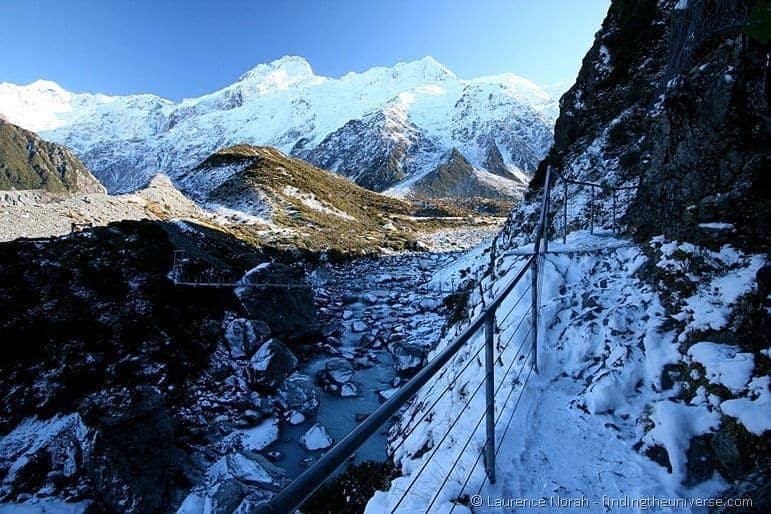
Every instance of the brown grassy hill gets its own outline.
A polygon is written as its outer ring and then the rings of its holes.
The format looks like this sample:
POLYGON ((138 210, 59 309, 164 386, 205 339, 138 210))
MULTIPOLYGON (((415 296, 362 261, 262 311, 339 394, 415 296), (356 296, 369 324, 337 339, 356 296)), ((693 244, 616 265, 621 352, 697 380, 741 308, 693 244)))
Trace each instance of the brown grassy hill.
POLYGON ((65 147, 42 140, 35 134, 7 122, 0 118, 0 190, 22 190, 41 189, 55 193, 72 193, 79 192, 88 193, 105 192, 104 188, 77 157, 65 147))

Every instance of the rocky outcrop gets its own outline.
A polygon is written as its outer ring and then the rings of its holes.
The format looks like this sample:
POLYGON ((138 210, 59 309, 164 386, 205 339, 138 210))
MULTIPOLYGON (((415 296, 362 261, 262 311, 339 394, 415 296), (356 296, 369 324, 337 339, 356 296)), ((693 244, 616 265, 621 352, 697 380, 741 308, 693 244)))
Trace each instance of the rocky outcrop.
POLYGON ((317 336, 320 329, 315 309, 312 289, 305 287, 280 287, 283 282, 301 284, 304 279, 301 271, 274 262, 268 267, 263 266, 248 273, 242 280, 235 292, 243 307, 251 318, 263 320, 270 326, 272 334, 277 338, 290 344, 309 342, 317 336), (264 286, 260 284, 269 279, 278 285, 272 286, 264 286))
POLYGON ((237 407, 244 433, 223 444, 224 452, 260 448, 274 431, 268 421, 249 430, 274 410, 257 394, 252 398, 247 390, 227 398, 243 382, 232 375, 240 363, 245 368, 249 362, 236 351, 248 351, 266 332, 264 324, 248 319, 231 290, 176 287, 169 278, 170 257, 177 244, 196 251, 196 259, 216 261, 217 265, 241 272, 266 258, 260 252, 221 235, 182 231, 177 226, 151 222, 124 222, 41 243, 25 241, 0 243, 0 344, 5 355, 0 366, 0 394, 4 398, 0 417, 0 501, 25 501, 33 495, 90 502, 100 511, 136 513, 167 512, 178 505, 182 494, 201 479, 201 463, 191 457, 191 443, 223 438, 215 433, 237 407), (213 402, 198 388, 202 383, 217 399, 213 402))
POLYGON ((473 167, 468 161, 457 149, 453 149, 441 165, 417 181, 412 188, 413 194, 417 196, 440 197, 452 197, 469 198, 478 197, 512 201, 518 198, 526 183, 514 180, 515 176, 498 160, 500 153, 493 153, 491 163, 497 174, 487 173, 473 167))
POLYGON ((575 85, 561 98, 561 111, 555 127, 555 144, 540 168, 533 188, 539 188, 547 165, 576 178, 613 184, 639 184, 639 190, 622 219, 629 231, 642 239, 657 234, 715 246, 729 241, 747 248, 769 248, 770 204, 768 173, 771 129, 769 123, 768 46, 762 40, 764 14, 762 4, 753 1, 657 0, 632 1, 615 0, 583 63, 575 85))
POLYGON ((60 145, 44 141, 34 133, 0 119, 0 190, 29 190, 40 189, 53 193, 94 193, 105 192, 104 188, 79 159, 68 149, 60 145))

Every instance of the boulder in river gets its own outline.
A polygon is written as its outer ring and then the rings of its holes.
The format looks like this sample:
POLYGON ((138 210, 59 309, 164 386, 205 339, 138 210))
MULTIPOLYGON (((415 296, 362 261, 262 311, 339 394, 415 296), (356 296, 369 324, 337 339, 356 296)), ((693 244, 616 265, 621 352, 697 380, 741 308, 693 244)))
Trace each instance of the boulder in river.
POLYGON ((270 328, 264 321, 256 321, 243 318, 236 318, 226 323, 225 330, 225 339, 232 358, 245 358, 254 353, 262 342, 270 335, 270 328))
POLYGON ((357 320, 352 323, 352 327, 351 327, 353 332, 358 333, 364 332, 368 329, 367 324, 361 321, 357 320))
POLYGON ((343 384, 340 388, 340 397, 354 397, 359 395, 358 386, 354 382, 350 382, 343 384))
POLYGON ((314 416, 318 413, 319 405, 319 395, 311 377, 298 372, 294 372, 283 381, 278 390, 279 402, 286 411, 294 411, 306 417, 310 417, 314 416))
POLYGON ((316 423, 301 436, 298 442, 304 448, 309 451, 321 450, 329 448, 334 442, 324 426, 318 423, 316 423))
POLYGON ((287 481, 286 471, 276 466, 260 454, 246 451, 232 453, 224 457, 213 466, 210 473, 210 478, 224 478, 228 476, 232 476, 245 485, 257 486, 263 489, 271 491, 279 491, 287 481))
POLYGON ((426 349, 417 345, 401 343, 396 343, 391 345, 391 351, 394 357, 394 366, 398 374, 407 375, 413 374, 424 366, 426 355, 426 349))
POLYGON ((272 392, 281 384, 283 380, 291 374, 298 365, 298 361, 294 354, 280 341, 274 338, 264 342, 251 358, 248 372, 249 384, 253 389, 272 392))
POLYGON ((334 358, 327 361, 324 368, 317 373, 317 380, 326 387, 335 386, 332 390, 339 390, 340 386, 351 381, 354 374, 353 368, 348 360, 344 358, 334 358))

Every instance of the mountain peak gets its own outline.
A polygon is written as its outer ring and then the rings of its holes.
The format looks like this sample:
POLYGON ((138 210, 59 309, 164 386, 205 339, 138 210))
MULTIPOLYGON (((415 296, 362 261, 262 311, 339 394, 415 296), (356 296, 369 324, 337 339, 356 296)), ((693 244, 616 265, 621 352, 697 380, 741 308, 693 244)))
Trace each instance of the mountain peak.
POLYGON ((242 83, 259 84, 267 84, 271 83, 275 86, 282 88, 288 87, 304 80, 314 77, 313 71, 307 60, 302 57, 296 56, 285 56, 266 64, 259 64, 244 74, 239 78, 238 82, 242 83))
POLYGON ((405 63, 399 63, 394 68, 394 72, 403 75, 410 75, 419 76, 431 80, 441 80, 447 78, 457 78, 454 73, 431 56, 426 56, 418 60, 405 63))

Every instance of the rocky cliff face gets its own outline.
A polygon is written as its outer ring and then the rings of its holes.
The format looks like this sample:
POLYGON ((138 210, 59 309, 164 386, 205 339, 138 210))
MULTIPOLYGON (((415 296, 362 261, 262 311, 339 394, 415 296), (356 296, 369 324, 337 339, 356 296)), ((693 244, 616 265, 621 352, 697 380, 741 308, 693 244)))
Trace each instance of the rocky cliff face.
POLYGON ((76 156, 65 147, 42 140, 35 134, 5 121, 0 117, 0 190, 23 190, 40 189, 55 193, 96 193, 106 191, 103 187, 76 156))
POLYGON ((758 2, 744 1, 674 0, 615 1, 584 62, 575 84, 560 100, 561 111, 555 127, 555 145, 540 167, 533 188, 541 187, 546 165, 575 178, 618 185, 639 184, 639 192, 628 206, 623 222, 630 232, 642 238, 657 234, 712 244, 730 241, 748 248, 769 248, 768 228, 771 211, 768 174, 771 127, 769 123, 769 47, 761 41, 763 15, 758 2))
MULTIPOLYGON (((0 342, 5 356, 0 365, 0 394, 4 399, 0 412, 0 503, 24 502, 32 498, 56 510, 55 502, 67 500, 67 512, 114 512, 139 513, 168 512, 177 508, 191 485, 200 481, 214 455, 195 455, 195 447, 220 439, 215 420, 220 416, 248 414, 240 426, 250 428, 264 416, 257 412, 262 404, 272 414, 270 403, 247 386, 246 361, 275 326, 274 337, 308 336, 316 322, 311 293, 259 298, 257 291, 242 303, 230 289, 179 287, 168 278, 173 249, 188 249, 188 265, 204 272, 210 267, 239 277, 245 270, 272 258, 218 231, 145 221, 119 223, 40 243, 25 241, 0 243, 0 342)), ((236 473, 245 483, 225 481, 243 496, 256 479, 249 471, 275 470, 261 457, 222 444, 221 453, 238 464, 236 473)))
POLYGON ((375 192, 397 188, 409 181, 435 169, 452 148, 457 148, 474 167, 497 174, 531 174, 552 143, 551 130, 556 113, 556 103, 547 92, 526 79, 511 74, 464 81, 432 58, 332 78, 315 75, 307 62, 300 57, 285 57, 271 63, 258 65, 229 86, 207 95, 175 103, 150 95, 120 97, 70 93, 52 82, 41 81, 25 86, 0 83, 0 112, 10 120, 74 149, 112 193, 141 188, 152 175, 162 171, 173 178, 194 168, 215 151, 238 143, 270 146, 346 176, 375 192))

